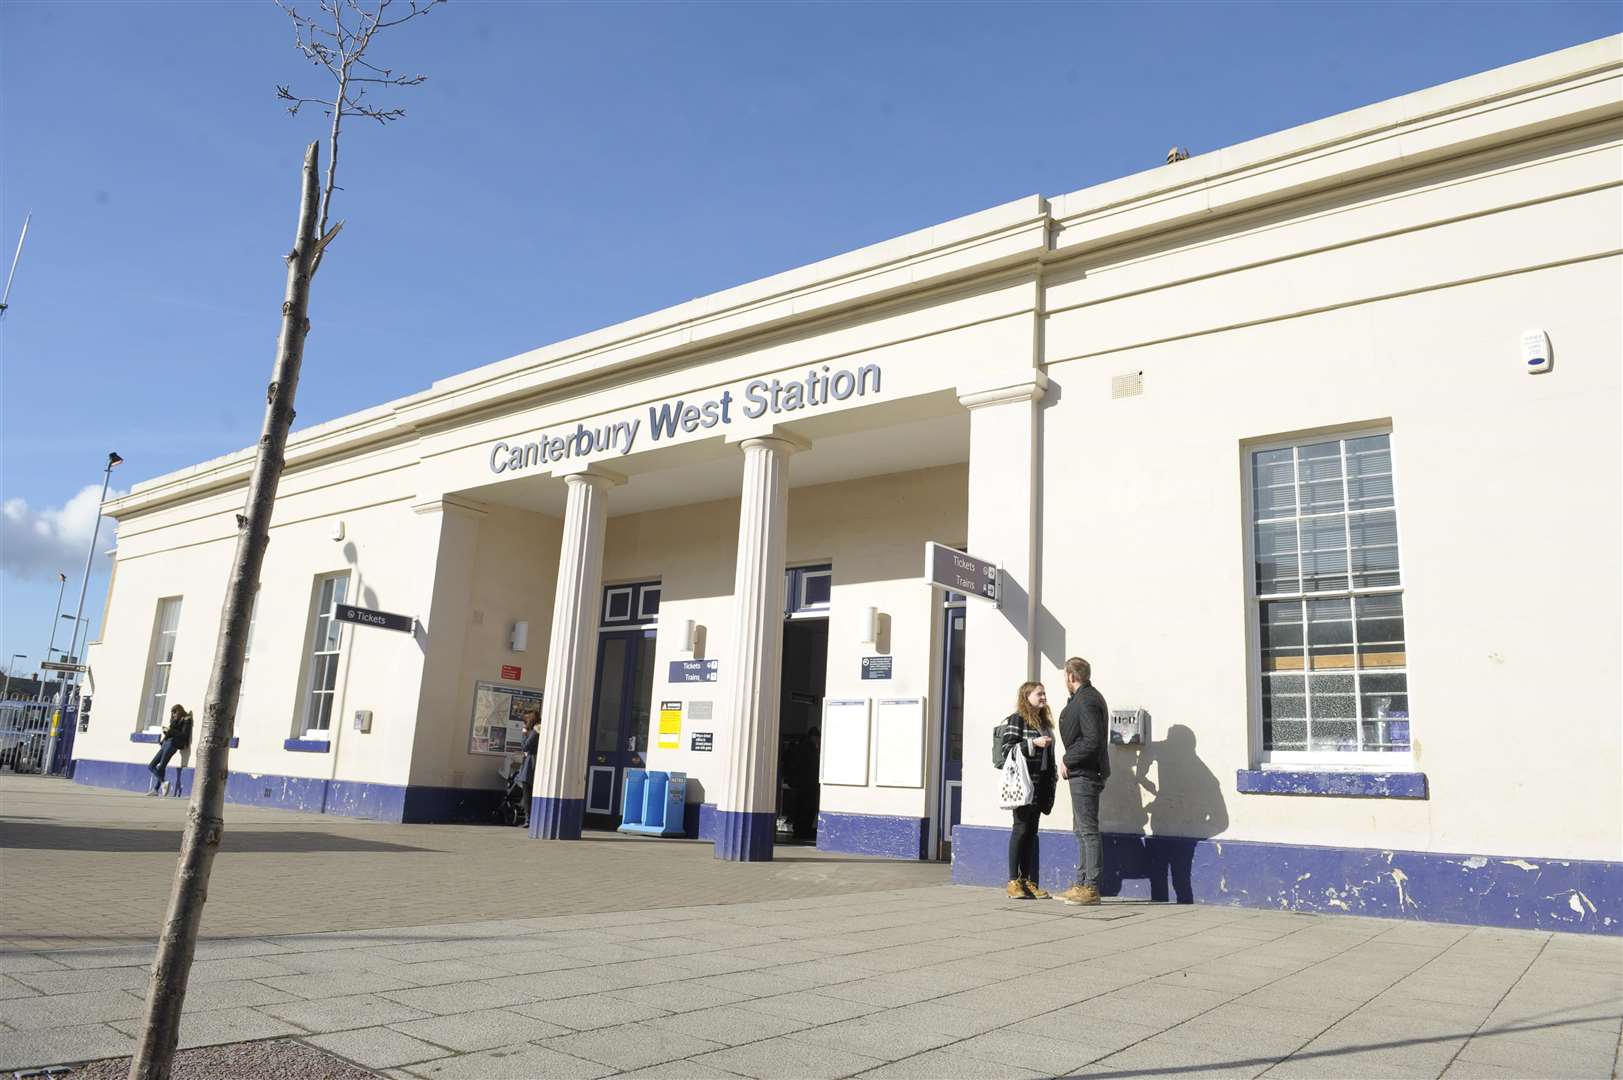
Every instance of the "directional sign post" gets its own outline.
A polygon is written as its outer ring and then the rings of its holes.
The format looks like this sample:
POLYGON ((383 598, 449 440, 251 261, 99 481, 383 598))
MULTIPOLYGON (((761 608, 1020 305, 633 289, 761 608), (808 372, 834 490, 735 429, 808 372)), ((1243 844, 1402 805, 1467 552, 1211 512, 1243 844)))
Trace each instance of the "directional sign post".
POLYGON ((38 666, 44 670, 79 673, 84 673, 89 669, 85 665, 52 661, 43 661, 38 666))
POLYGON ((925 553, 925 577, 932 585, 1001 606, 1001 570, 991 562, 934 542, 927 542, 925 553))
POLYGON ((335 610, 336 621, 352 623, 408 633, 414 633, 415 619, 410 616, 386 612, 345 604, 337 604, 335 610))

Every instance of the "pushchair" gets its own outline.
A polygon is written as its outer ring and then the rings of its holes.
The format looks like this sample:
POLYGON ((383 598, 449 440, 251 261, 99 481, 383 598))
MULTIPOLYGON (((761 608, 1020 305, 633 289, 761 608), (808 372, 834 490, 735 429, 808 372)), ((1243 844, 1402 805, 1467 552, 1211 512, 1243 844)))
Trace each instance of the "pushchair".
POLYGON ((497 819, 500 824, 511 826, 527 826, 528 808, 525 797, 525 784, 522 774, 522 761, 511 764, 508 770, 499 774, 506 785, 497 809, 497 819))

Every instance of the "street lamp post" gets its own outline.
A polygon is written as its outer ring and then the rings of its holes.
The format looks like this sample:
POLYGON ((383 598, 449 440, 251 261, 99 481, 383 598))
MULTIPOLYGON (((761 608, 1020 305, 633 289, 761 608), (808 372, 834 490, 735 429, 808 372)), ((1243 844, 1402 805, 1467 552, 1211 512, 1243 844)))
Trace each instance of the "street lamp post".
POLYGON ((59 571, 59 592, 56 604, 56 614, 51 625, 50 639, 48 646, 46 660, 52 659, 54 655, 54 641, 61 615, 61 604, 66 582, 66 575, 59 571))
MULTIPOLYGON (((5 679, 4 690, 0 692, 0 700, 9 700, 9 684, 11 680, 14 664, 8 661, 5 679)), ((14 661, 17 659, 26 659, 26 654, 13 654, 9 660, 14 661)))
MULTIPOLYGON (((124 460, 115 452, 109 452, 104 472, 104 481, 97 507, 97 513, 88 545, 83 577, 75 615, 72 637, 68 654, 76 665, 82 662, 79 650, 79 633, 82 626, 84 605, 90 573, 98 538, 103 505, 110 482, 111 470, 124 460)), ((66 707, 67 685, 65 681, 59 697, 61 707, 66 707)), ((55 737, 50 740, 50 755, 54 757, 55 737)), ((76 675, 76 672, 64 672, 64 676, 76 675)))

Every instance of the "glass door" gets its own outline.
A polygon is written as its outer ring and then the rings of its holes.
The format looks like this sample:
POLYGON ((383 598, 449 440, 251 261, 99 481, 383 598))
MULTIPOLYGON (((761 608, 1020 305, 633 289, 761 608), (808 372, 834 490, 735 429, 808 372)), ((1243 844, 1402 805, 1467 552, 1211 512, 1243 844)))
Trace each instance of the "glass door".
POLYGON ((649 735, 654 667, 655 628, 651 627, 601 632, 599 647, 587 769, 584 825, 588 828, 613 829, 619 825, 625 769, 644 767, 649 735))

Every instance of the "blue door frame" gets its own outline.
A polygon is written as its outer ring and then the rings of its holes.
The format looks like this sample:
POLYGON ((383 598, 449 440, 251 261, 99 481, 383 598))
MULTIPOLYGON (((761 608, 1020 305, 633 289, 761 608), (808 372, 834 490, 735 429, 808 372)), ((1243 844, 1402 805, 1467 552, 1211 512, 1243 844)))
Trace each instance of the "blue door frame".
POLYGON ((943 645, 939 700, 941 704, 941 777, 937 800, 937 821, 941 824, 935 858, 950 861, 953 827, 960 823, 963 764, 965 625, 965 597, 950 592, 943 606, 943 645))

